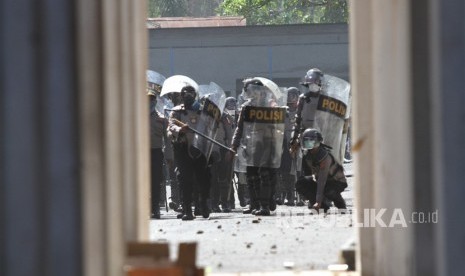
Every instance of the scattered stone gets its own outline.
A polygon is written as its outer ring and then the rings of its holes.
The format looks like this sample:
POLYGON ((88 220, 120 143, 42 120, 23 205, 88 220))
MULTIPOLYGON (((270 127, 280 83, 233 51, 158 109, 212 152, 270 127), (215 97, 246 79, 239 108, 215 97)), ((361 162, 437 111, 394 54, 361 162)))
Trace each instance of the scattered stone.
POLYGON ((163 232, 163 229, 159 229, 159 232, 163 232))
POLYGON ((238 221, 237 220, 236 224, 240 224, 242 222, 238 221))
POLYGON ((217 228, 220 229, 223 227, 220 225, 218 225, 217 228))
POLYGON ((294 265, 295 265, 294 262, 289 261, 285 261, 284 263, 283 261, 283 266, 287 269, 293 269, 294 265))
POLYGON ((222 266, 222 263, 218 263, 217 267, 220 268, 222 268, 223 264, 222 266))
POLYGON ((196 234, 203 234, 205 232, 201 230, 200 230, 196 232, 198 233, 196 234))
POLYGON ((217 219, 216 221, 215 219, 214 223, 218 223, 217 219))
POLYGON ((251 247, 253 243, 247 243, 246 246, 246 248, 251 248, 251 247))
POLYGON ((234 237, 238 235, 234 233, 231 235, 234 236, 234 237))
POLYGON ((272 245, 271 248, 272 249, 277 249, 277 246, 276 245, 272 245))
POLYGON ((251 221, 253 222, 251 223, 259 223, 259 220, 255 219, 251 221))

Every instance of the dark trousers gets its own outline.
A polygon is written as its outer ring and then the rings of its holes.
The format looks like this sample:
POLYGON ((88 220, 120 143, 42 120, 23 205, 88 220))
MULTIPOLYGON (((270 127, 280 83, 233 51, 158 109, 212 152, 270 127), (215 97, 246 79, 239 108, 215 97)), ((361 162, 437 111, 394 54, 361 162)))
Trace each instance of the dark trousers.
POLYGON ((295 188, 296 176, 291 174, 287 172, 281 172, 282 191, 284 195, 282 199, 287 198, 288 202, 290 202, 294 203, 295 197, 295 188))
MULTIPOLYGON (((324 191, 324 196, 328 199, 334 202, 334 203, 337 208, 344 209, 346 208, 345 202, 340 193, 347 187, 347 183, 344 182, 332 181, 331 180, 326 183, 324 191)), ((296 188, 299 194, 303 195, 310 201, 310 205, 314 205, 316 201, 317 187, 317 182, 313 180, 311 176, 300 177, 296 184, 296 188)), ((322 207, 327 207, 326 205, 322 207)))
POLYGON ((262 208, 268 208, 275 189, 277 173, 277 169, 271 168, 267 168, 247 166, 247 183, 249 190, 251 201, 251 205, 256 205, 252 207, 258 207, 258 202, 262 208))
POLYGON ((182 203, 183 207, 190 208, 193 200, 192 196, 194 189, 200 195, 200 199, 204 204, 209 197, 210 183, 210 172, 207 166, 206 158, 202 155, 197 158, 192 158, 189 154, 186 146, 182 146, 178 145, 174 150, 175 160, 178 170, 178 179, 182 194, 182 203))
POLYGON ((162 149, 158 148, 152 148, 151 151, 151 212, 154 213, 159 211, 159 206, 161 190, 164 178, 163 173, 163 161, 164 157, 163 154, 162 149))

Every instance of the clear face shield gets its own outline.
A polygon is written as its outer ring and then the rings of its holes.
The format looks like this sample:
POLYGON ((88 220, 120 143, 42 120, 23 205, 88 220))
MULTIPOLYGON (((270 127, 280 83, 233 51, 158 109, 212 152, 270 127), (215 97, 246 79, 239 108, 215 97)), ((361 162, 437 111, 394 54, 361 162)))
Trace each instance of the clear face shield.
POLYGON ((289 111, 293 112, 296 111, 297 107, 298 100, 299 96, 299 94, 295 93, 290 93, 292 94, 288 94, 287 100, 287 104, 289 111))
POLYGON ((270 106, 273 99, 272 94, 267 87, 260 85, 252 84, 248 84, 242 93, 242 96, 245 101, 252 105, 261 106, 270 106))
POLYGON ((236 103, 233 101, 228 101, 225 106, 224 108, 224 112, 225 112, 231 116, 235 116, 236 110, 236 103))

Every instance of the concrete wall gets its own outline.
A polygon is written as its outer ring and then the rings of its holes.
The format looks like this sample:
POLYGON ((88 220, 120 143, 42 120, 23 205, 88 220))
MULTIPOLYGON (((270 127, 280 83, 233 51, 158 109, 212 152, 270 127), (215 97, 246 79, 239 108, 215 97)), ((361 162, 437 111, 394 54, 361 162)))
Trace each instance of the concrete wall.
POLYGON ((158 29, 149 29, 149 68, 167 76, 178 74, 188 75, 199 83, 217 82, 225 91, 241 91, 240 80, 249 76, 262 76, 272 79, 281 86, 296 86, 307 70, 316 66, 325 72, 348 80, 349 76, 348 53, 348 28, 346 24, 321 24, 316 25, 259 26, 204 28, 158 29))
POLYGON ((378 210, 385 209, 387 214, 399 209, 406 217, 406 227, 385 227, 359 228, 358 268, 363 275, 463 275, 463 261, 465 254, 465 214, 462 210, 463 204, 465 169, 465 99, 463 78, 465 74, 465 35, 464 28, 465 2, 460 0, 364 1, 350 1, 351 7, 350 23, 351 82, 353 90, 353 134, 352 139, 359 148, 354 153, 356 169, 356 206, 358 223, 369 217, 361 212, 371 208, 378 210), (437 211, 437 220, 418 222, 413 215, 418 214, 430 215, 437 211))

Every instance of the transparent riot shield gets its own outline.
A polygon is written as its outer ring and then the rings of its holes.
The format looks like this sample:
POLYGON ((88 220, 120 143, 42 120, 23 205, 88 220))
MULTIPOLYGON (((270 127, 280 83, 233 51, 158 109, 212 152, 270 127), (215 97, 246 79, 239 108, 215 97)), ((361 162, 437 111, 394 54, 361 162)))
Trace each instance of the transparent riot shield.
POLYGON ((147 70, 146 73, 147 82, 156 84, 162 87, 164 82, 166 79, 164 76, 157 72, 152 70, 147 70))
POLYGON ((170 111, 173 107, 173 103, 168 99, 165 97, 160 97, 158 94, 157 97, 157 102, 155 106, 155 110, 165 118, 169 118, 169 113, 172 111, 170 111))
POLYGON ((314 128, 319 129, 323 135, 324 143, 332 147, 333 156, 342 164, 344 155, 346 138, 347 136, 347 127, 346 127, 350 114, 350 101, 351 97, 350 90, 350 84, 344 80, 330 75, 325 75, 323 79, 322 91, 319 96, 315 114, 314 128))
MULTIPOLYGON (((218 128, 226 100, 226 96, 223 89, 213 81, 208 85, 199 85, 199 100, 202 104, 201 112, 199 118, 196 128, 196 130, 208 137, 215 139, 218 128)), ((192 145, 201 151, 206 156, 207 160, 209 159, 213 148, 213 143, 200 135, 196 134, 195 133, 192 145)))
POLYGON ((249 166, 276 168, 280 167, 285 129, 286 108, 285 105, 287 95, 283 93, 275 83, 270 80, 263 78, 255 78, 246 80, 246 84, 242 94, 247 103, 242 107, 243 125, 243 135, 241 139, 241 146, 242 150, 238 150, 238 155, 239 163, 249 166))

